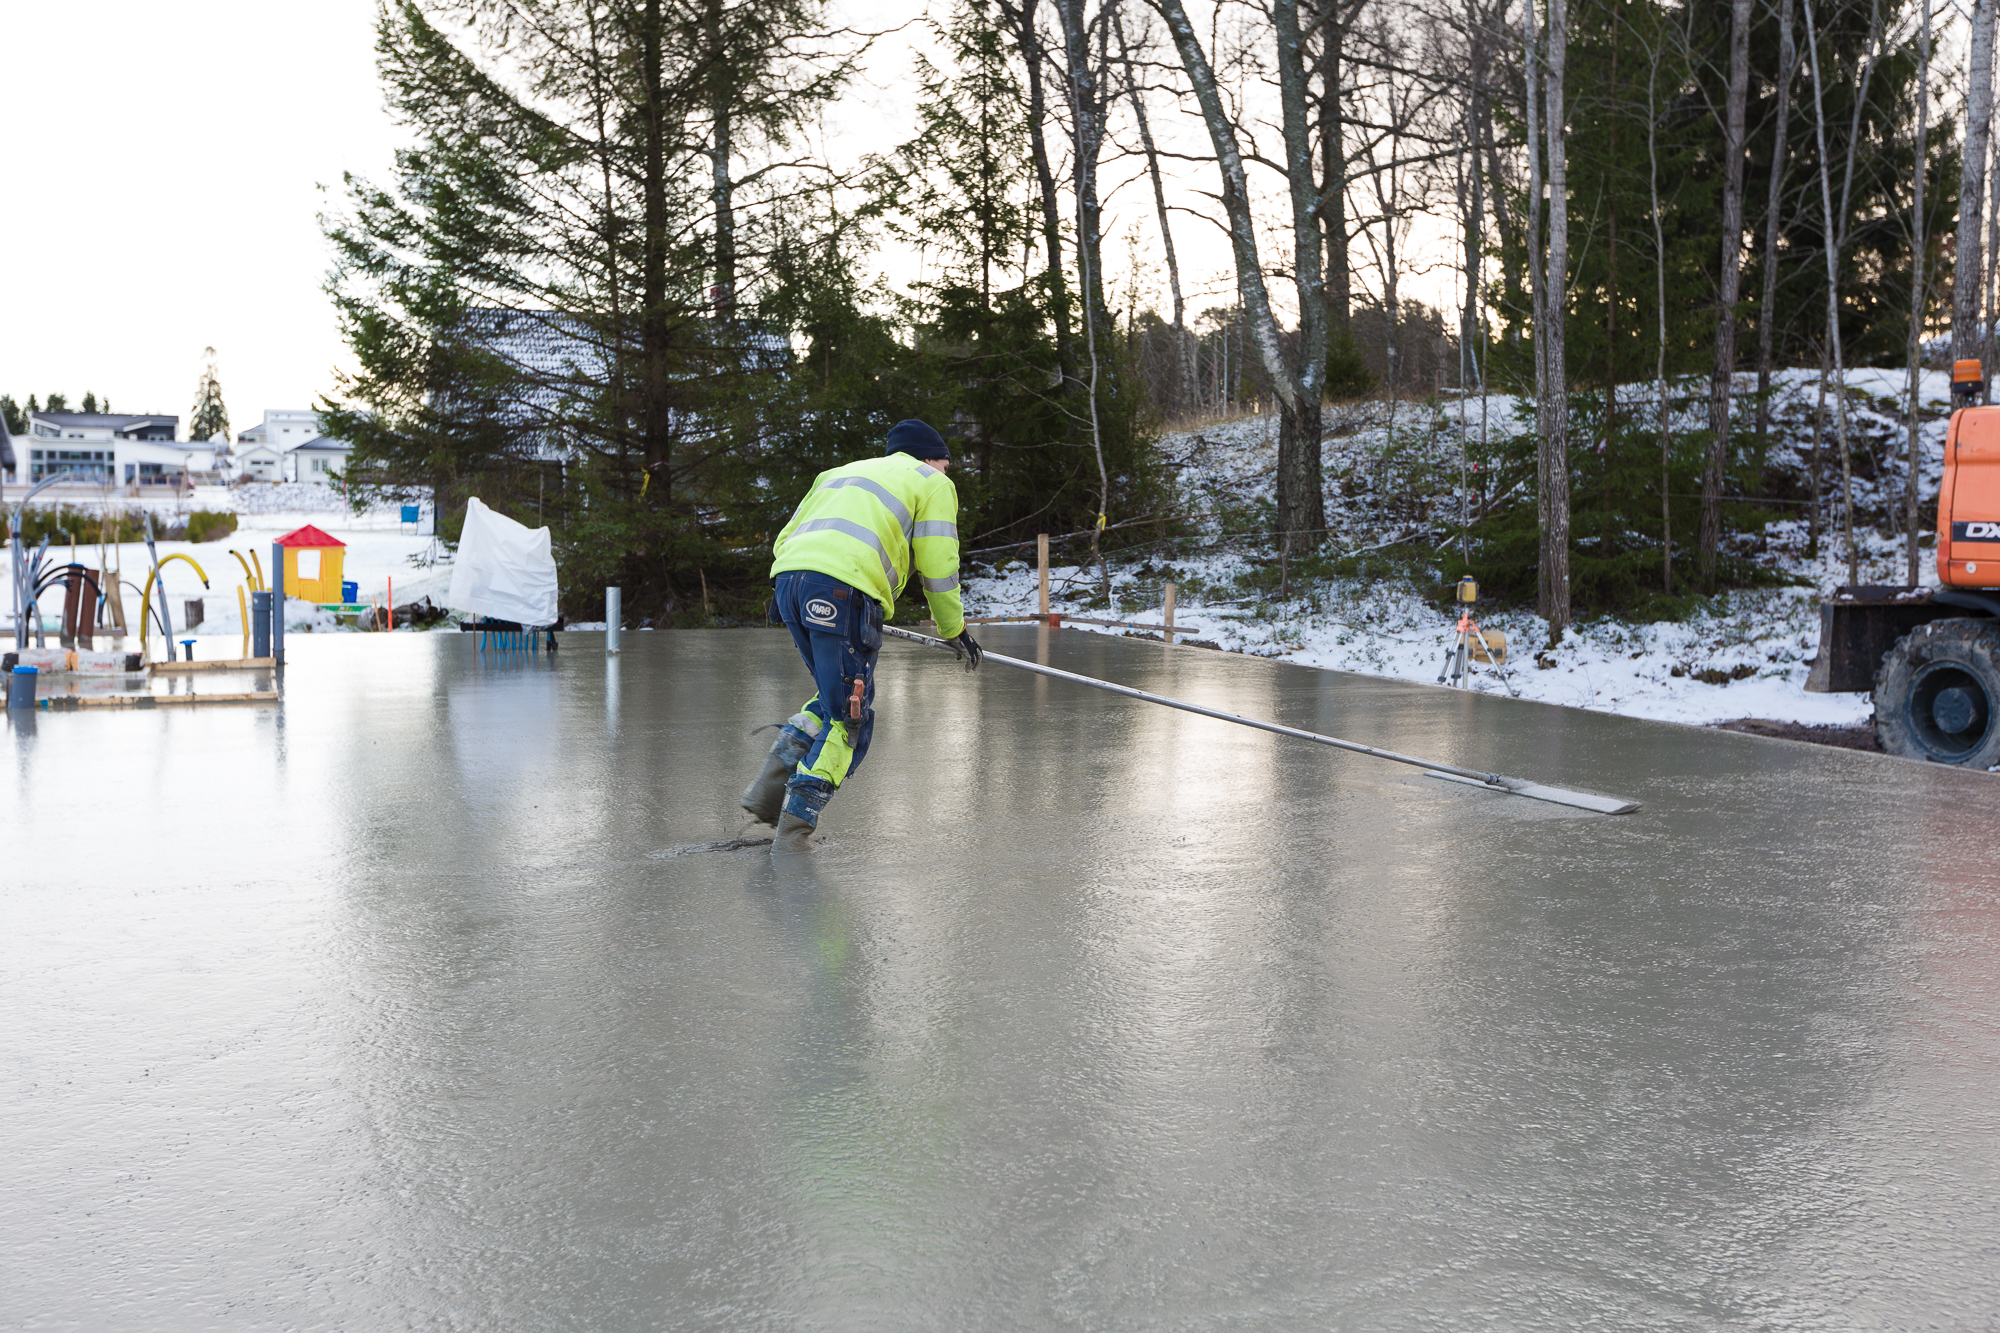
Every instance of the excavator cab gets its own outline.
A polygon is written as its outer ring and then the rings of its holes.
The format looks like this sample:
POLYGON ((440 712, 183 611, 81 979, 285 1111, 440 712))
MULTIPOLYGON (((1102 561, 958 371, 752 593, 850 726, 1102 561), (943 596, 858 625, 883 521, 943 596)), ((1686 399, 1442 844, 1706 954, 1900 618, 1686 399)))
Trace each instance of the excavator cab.
POLYGON ((2000 408, 1978 404, 1988 398, 1988 384, 1979 360, 1961 360, 1954 363, 1952 387, 1953 411, 1944 448, 1943 475, 1939 497, 1936 562, 1940 583, 1949 588, 2000 589, 2000 408))

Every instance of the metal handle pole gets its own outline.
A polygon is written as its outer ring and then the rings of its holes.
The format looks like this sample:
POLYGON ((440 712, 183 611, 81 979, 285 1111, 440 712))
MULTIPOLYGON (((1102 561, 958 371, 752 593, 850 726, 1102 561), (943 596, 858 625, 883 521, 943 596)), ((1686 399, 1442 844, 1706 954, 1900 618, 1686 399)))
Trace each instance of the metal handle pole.
MULTIPOLYGON (((1502 775, 1463 768, 1219 710, 987 651, 983 660, 1001 664, 1179 710, 1419 768, 1435 774, 1515 794, 1572 805, 1602 813, 1623 814, 1639 808, 1636 803, 1532 783, 1502 775)), ((945 641, 892 626, 884 626, 885 633, 922 645, 957 652, 945 641)))
POLYGON ((620 640, 622 613, 622 588, 608 586, 605 591, 606 605, 606 655, 617 655, 620 651, 620 640))
POLYGON ((275 541, 272 545, 272 558, 274 583, 272 604, 271 641, 274 666, 281 667, 285 666, 284 641, 284 627, 285 605, 287 595, 284 547, 275 541))

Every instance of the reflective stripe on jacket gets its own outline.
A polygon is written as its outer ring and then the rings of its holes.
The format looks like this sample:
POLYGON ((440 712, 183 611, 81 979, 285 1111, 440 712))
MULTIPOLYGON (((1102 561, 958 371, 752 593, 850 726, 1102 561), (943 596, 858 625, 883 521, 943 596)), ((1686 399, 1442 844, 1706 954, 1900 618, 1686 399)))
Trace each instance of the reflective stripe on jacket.
POLYGON ((874 596, 889 614, 913 567, 941 636, 952 639, 964 630, 960 590, 956 491, 946 474, 903 452, 857 462, 821 473, 775 542, 772 575, 791 570, 811 570, 830 575, 874 596))

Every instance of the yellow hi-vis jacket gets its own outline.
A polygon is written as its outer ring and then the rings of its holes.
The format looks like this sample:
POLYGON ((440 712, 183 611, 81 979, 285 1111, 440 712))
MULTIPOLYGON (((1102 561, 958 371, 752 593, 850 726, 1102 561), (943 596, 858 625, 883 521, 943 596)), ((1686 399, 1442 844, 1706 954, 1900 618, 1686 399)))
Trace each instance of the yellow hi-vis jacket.
POLYGON ((875 597, 887 615, 914 568, 941 638, 955 638, 964 628, 959 569, 956 491, 946 474, 903 452, 849 464, 820 474, 775 543, 771 574, 807 569, 834 577, 875 597))

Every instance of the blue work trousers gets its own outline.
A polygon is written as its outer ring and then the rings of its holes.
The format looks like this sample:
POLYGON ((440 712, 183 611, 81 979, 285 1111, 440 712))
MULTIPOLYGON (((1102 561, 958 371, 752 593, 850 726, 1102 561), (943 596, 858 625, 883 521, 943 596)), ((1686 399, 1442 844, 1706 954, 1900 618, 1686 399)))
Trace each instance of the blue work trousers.
POLYGON ((882 640, 883 608, 872 596, 830 576, 813 571, 785 571, 776 577, 775 605, 813 677, 817 692, 803 707, 822 722, 820 732, 798 767, 798 777, 818 778, 837 788, 861 764, 872 740, 874 672, 882 640), (856 718, 855 683, 862 685, 856 718))

